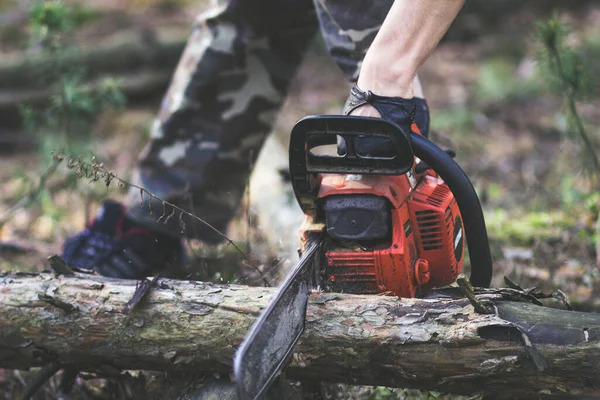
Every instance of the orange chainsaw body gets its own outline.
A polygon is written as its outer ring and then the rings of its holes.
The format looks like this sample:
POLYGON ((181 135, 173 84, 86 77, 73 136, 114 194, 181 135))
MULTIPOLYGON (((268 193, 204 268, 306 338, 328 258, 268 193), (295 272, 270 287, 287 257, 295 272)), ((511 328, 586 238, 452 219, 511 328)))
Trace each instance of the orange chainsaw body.
MULTIPOLYGON (((384 240, 364 246, 359 243, 331 241, 324 254, 324 274, 322 281, 327 290, 360 294, 371 294, 386 293, 401 297, 415 297, 427 289, 451 284, 462 270, 465 248, 462 218, 457 204, 448 186, 430 169, 415 180, 412 173, 401 175, 363 175, 319 174, 320 181, 318 199, 319 203, 331 196, 372 195, 386 199, 390 210, 391 233, 384 240)), ((301 243, 305 243, 310 232, 327 231, 327 227, 321 212, 306 214, 306 219, 300 230, 301 243)))
MULTIPOLYGON (((426 173, 419 180, 416 186, 412 189, 408 176, 357 175, 322 175, 318 199, 324 199, 329 196, 337 196, 361 194, 373 194, 387 199, 391 208, 391 234, 389 238, 367 249, 357 244, 333 242, 325 252, 325 283, 331 291, 364 294, 388 293, 400 297, 414 297, 427 289, 451 284, 461 271, 464 259, 464 242, 460 212, 452 194, 444 182, 432 174, 426 173)), ((306 237, 306 232, 327 229, 323 224, 315 224, 312 216, 308 216, 301 230, 301 237, 306 237)))

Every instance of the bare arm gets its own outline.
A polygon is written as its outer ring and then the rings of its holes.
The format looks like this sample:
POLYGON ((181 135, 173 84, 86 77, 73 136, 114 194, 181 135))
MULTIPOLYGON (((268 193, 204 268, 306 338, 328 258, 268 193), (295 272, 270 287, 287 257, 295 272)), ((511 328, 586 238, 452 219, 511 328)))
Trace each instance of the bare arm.
MULTIPOLYGON (((415 85, 419 91, 420 84, 415 84, 417 72, 420 67, 431 54, 449 27, 464 4, 464 0, 396 0, 390 10, 371 46, 365 56, 357 84, 363 90, 369 90, 378 95, 411 98, 415 93, 415 85)), ((380 115, 370 106, 366 105, 357 109, 352 115, 365 115, 376 116, 380 115)))

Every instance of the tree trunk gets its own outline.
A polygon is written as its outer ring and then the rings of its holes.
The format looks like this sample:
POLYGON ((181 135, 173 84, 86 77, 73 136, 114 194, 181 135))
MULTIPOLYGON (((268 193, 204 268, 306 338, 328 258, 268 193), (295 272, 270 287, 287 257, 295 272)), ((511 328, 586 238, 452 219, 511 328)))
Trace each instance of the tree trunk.
MULTIPOLYGON (((307 328, 295 350, 293 363, 285 374, 291 378, 422 389, 454 393, 479 393, 497 398, 520 398, 552 393, 575 395, 600 393, 600 315, 554 309, 508 299, 518 291, 508 289, 488 290, 476 296, 494 313, 478 314, 466 298, 404 299, 382 296, 364 296, 313 292, 308 310, 307 328)), ((3 274, 0 279, 0 367, 24 369, 56 361, 64 365, 75 364, 81 369, 110 371, 128 369, 230 372, 235 350, 259 313, 268 303, 276 289, 160 279, 144 300, 128 314, 125 307, 136 290, 136 282, 81 274, 71 276, 44 274, 3 274)))

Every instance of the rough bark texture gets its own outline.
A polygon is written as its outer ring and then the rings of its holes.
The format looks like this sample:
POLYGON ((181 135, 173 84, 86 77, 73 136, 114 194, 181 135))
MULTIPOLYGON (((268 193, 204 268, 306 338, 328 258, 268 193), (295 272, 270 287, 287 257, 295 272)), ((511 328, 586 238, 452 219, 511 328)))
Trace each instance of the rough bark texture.
MULTIPOLYGON (((503 291, 478 296, 494 305, 495 314, 477 314, 467 299, 399 299, 391 297, 346 295, 314 292, 309 305, 306 329, 287 374, 291 378, 424 389, 455 393, 478 393, 505 398, 537 396, 541 393, 600 394, 600 315, 566 311, 537 306, 526 302, 508 301, 503 291), (526 341, 531 341, 534 350, 526 351, 526 341), (540 355, 536 366, 531 356, 540 355)), ((127 315, 124 311, 136 288, 136 281, 117 280, 88 275, 67 276, 45 273, 38 275, 0 274, 0 367, 25 369, 55 361, 66 364, 76 364, 79 368, 108 370, 131 369, 229 372, 235 350, 256 317, 268 303, 276 289, 202 283, 160 279, 147 298, 127 315)))

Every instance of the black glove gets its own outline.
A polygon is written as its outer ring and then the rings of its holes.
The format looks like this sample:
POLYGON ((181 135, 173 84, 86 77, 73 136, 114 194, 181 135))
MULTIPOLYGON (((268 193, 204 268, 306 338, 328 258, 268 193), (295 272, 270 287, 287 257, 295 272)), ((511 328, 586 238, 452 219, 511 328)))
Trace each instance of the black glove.
MULTIPOLYGON (((412 123, 415 122, 423 136, 428 137, 429 133, 429 111, 426 99, 414 97, 410 99, 406 99, 398 97, 389 97, 376 95, 369 91, 365 92, 361 90, 358 86, 354 86, 351 90, 343 109, 343 114, 348 115, 354 110, 362 105, 369 104, 375 108, 381 115, 381 118, 395 123, 401 127, 405 132, 410 132, 412 123)), ((387 138, 373 137, 368 140, 360 140, 360 148, 357 147, 357 153, 367 156, 389 157, 393 156, 393 148, 390 144, 387 138)), ((345 143, 342 137, 338 137, 338 154, 342 155, 346 153, 345 143)))

